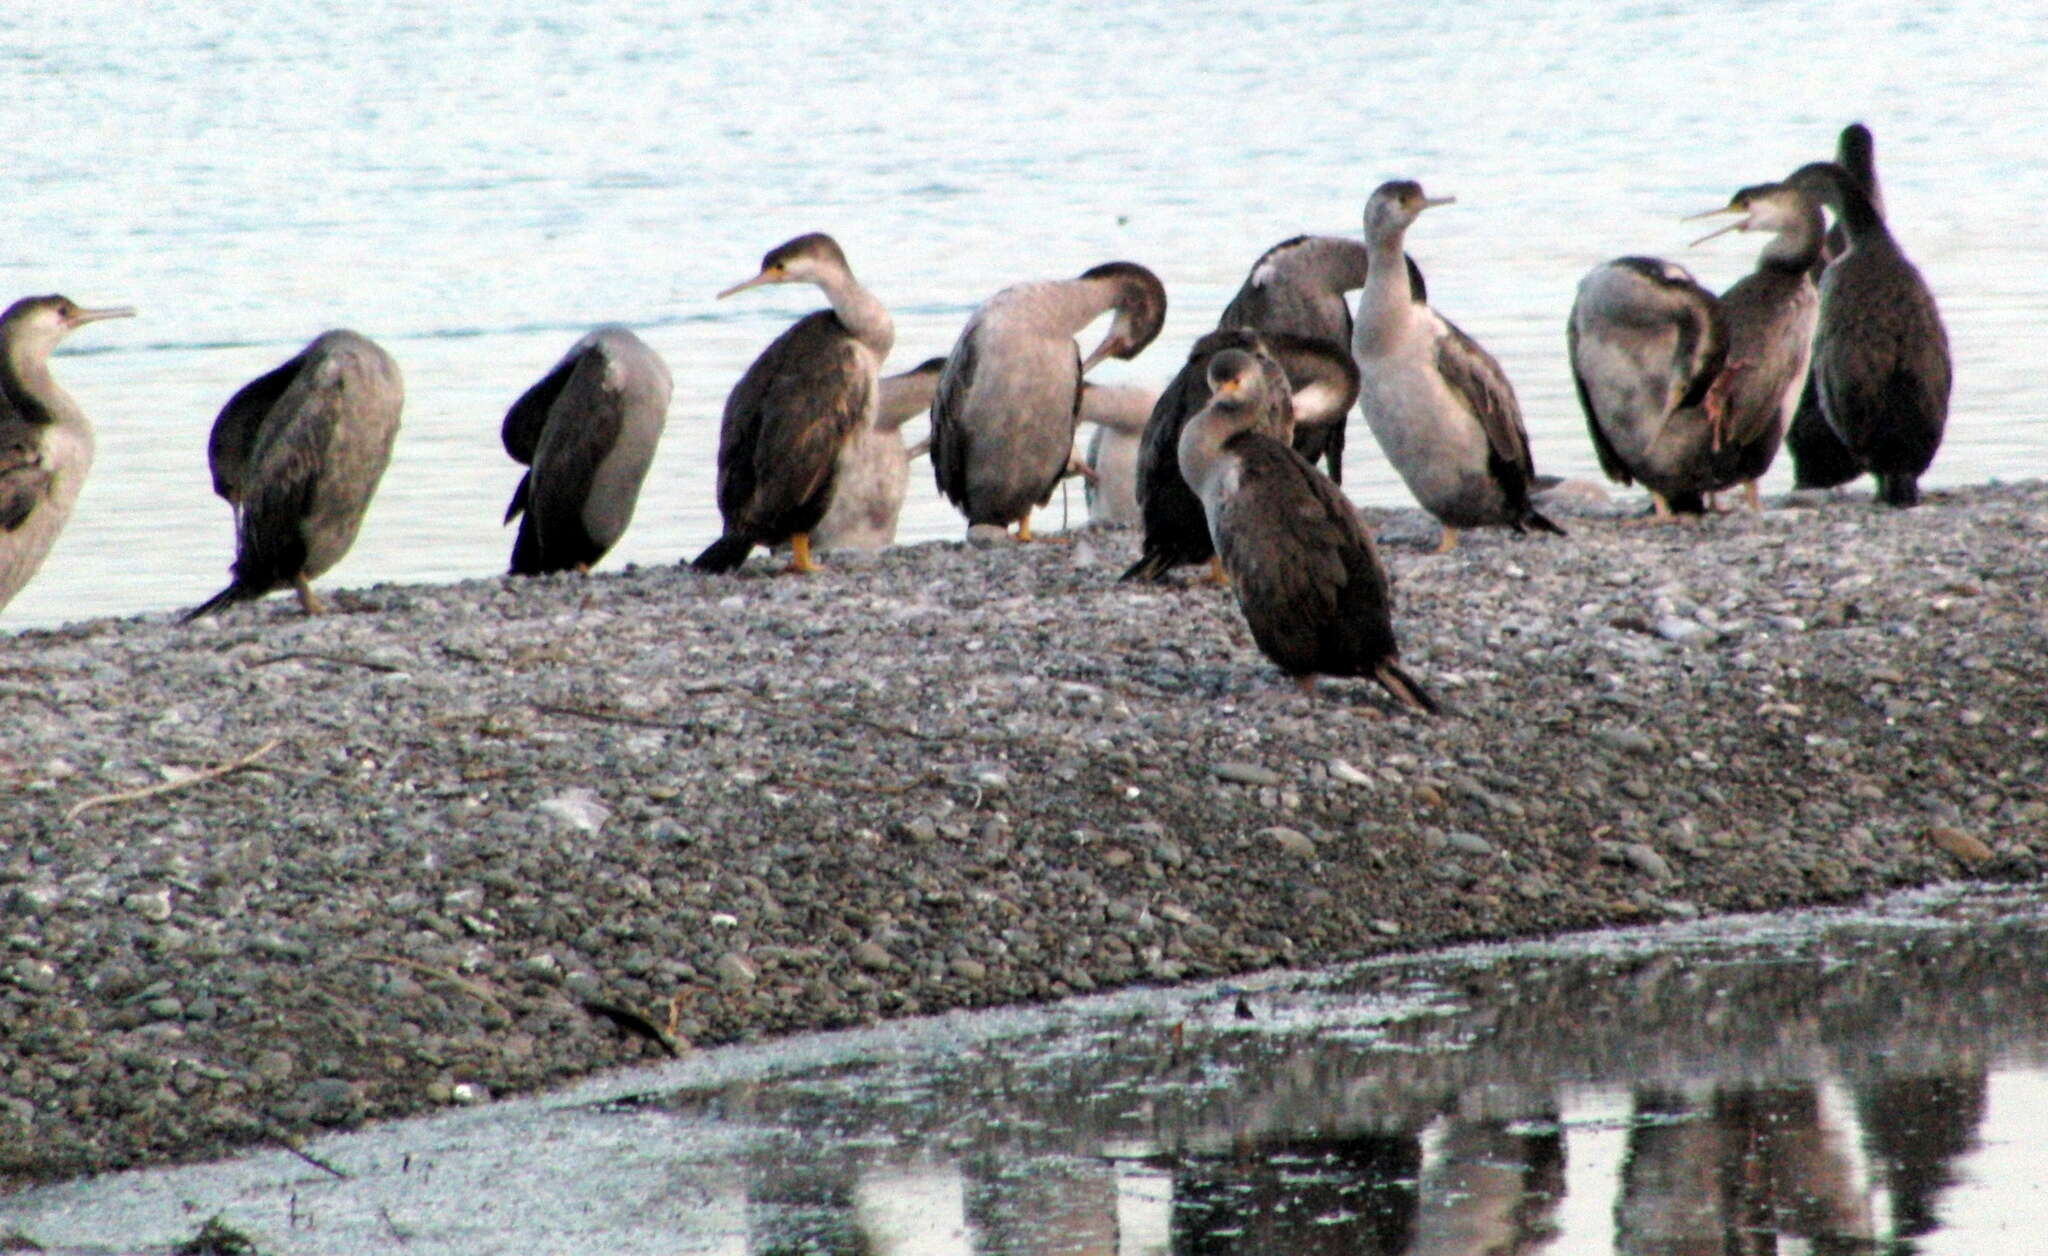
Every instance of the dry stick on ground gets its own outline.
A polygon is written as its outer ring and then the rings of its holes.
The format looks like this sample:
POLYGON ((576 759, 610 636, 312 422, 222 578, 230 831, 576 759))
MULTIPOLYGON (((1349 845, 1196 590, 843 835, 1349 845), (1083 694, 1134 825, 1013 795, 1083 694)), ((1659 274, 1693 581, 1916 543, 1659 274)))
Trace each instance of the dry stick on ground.
POLYGON ((273 738, 239 759, 197 772, 190 776, 176 780, 132 790, 92 796, 73 804, 64 814, 63 821, 69 823, 86 811, 99 806, 142 799, 186 788, 217 779, 247 768, 282 743, 282 738, 273 738))
POLYGON ((384 673, 397 673, 405 670, 398 666, 340 654, 316 651, 293 651, 256 660, 246 665, 251 669, 264 667, 283 662, 298 660, 314 660, 359 667, 384 673))
POLYGON ((509 1018, 510 1013, 501 1000, 484 987, 449 970, 397 955, 364 952, 353 957, 361 962, 401 966, 455 987, 470 996, 495 1008, 509 1018))

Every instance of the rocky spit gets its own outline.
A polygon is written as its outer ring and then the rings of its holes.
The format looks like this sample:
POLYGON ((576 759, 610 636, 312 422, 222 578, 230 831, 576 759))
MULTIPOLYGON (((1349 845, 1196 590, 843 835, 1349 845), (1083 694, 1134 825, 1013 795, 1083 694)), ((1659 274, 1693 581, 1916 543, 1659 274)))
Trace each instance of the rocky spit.
POLYGON ((0 1183, 185 1159, 517 1091, 733 1039, 1441 944, 1828 901, 1961 876, 2035 877, 2048 857, 2048 483, 1942 491, 1908 513, 1875 508, 1863 493, 1791 498, 1690 526, 1638 527, 1598 500, 1563 508, 1568 539, 1475 533, 1445 556, 1419 514, 1377 511, 1407 666, 1448 708, 1434 720, 1397 709, 1368 681, 1327 681, 1307 700, 1257 653, 1227 592, 1117 585, 1136 538, 1104 530, 1055 544, 921 544, 803 579, 772 577, 765 557, 735 578, 675 568, 341 592, 336 614, 308 621, 282 596, 185 628, 160 615, 23 632, 0 643, 0 1183))

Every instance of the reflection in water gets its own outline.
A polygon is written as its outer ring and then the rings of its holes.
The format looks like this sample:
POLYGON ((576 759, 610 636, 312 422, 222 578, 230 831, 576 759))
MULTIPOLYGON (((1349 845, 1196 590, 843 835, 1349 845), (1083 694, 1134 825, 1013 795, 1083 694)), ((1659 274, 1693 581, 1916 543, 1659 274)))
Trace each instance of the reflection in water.
POLYGON ((1740 921, 1451 954, 1318 974, 1266 974, 1250 987, 1138 992, 1030 1012, 948 1018, 705 1055, 661 1076, 698 1078, 696 1087, 622 1094, 627 1078, 592 1087, 602 1096, 487 1109, 338 1139, 320 1154, 361 1171, 343 1182, 268 1160, 54 1186, 0 1199, 0 1223, 68 1250, 136 1250, 204 1208, 264 1234, 311 1207, 324 1218, 319 1234, 293 1231, 293 1252, 384 1250, 393 1218, 417 1253, 475 1251, 475 1218, 424 1206, 417 1161, 464 1204, 482 1200, 535 1251, 871 1254, 875 1256, 1190 1256, 1229 1253, 1383 1256, 2037 1256, 2048 1222, 2039 1159, 2048 1095, 2048 905, 2017 895, 1910 899, 1863 916, 1740 921))
POLYGON ((1346 1253, 1355 1256, 1509 1256, 1607 1251, 1632 1256, 1744 1256, 1796 1252, 1909 1256, 1942 1227, 1943 1193, 1959 1180, 1986 1115, 1990 1060, 2012 1049, 2038 1055, 2048 979, 2010 961, 2037 951, 2042 928, 2002 921, 1969 947, 1939 935, 1827 936, 1750 951, 1612 948, 1582 956, 1493 952, 1429 974, 1393 963, 1252 994, 1253 1022, 1233 1015, 1237 992, 1223 992, 1173 1026, 1147 1015, 1081 1020, 1040 1036, 913 1060, 878 1060, 757 1084, 738 1105, 730 1092, 678 1092, 659 1101, 679 1116, 740 1107, 767 1129, 862 1131, 826 1148, 778 1137, 751 1172, 750 1252, 1087 1256, 1346 1253), (1563 1208, 1575 1138, 1594 1146, 1611 1132, 1621 1140, 1607 1174, 1570 1176, 1573 1190, 1608 1193, 1598 1208, 1563 1208))

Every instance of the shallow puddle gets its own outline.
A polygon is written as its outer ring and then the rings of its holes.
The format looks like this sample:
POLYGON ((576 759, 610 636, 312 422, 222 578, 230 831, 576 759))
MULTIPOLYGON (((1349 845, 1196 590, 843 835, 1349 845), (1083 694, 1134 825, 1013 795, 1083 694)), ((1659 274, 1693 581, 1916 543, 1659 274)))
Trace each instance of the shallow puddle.
POLYGON ((223 1164, 65 1184, 0 1199, 0 1237, 12 1230, 56 1251, 167 1250, 213 1216, 267 1252, 1007 1253, 1698 1254, 2033 1254, 2048 1246, 2048 908, 2038 897, 1917 895, 1858 912, 1761 917, 1487 948, 1169 991, 1099 997, 1034 1011, 963 1015, 716 1052, 560 1093, 327 1139, 307 1149, 346 1179, 278 1151, 223 1164))

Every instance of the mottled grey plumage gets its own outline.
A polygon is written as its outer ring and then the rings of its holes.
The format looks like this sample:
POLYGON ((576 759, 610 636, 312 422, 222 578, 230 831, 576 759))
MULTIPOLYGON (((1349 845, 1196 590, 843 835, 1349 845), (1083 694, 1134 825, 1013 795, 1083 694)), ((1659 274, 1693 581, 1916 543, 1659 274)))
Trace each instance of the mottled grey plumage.
POLYGON ((913 369, 879 379, 879 398, 874 422, 859 429, 842 447, 833 498, 823 518, 812 531, 812 548, 823 552, 840 551, 877 552, 893 544, 909 478, 909 463, 921 451, 906 446, 901 427, 917 415, 928 412, 945 359, 934 356, 913 369))
POLYGON ((671 374, 660 356, 627 328, 610 324, 588 333, 507 411, 500 437, 509 456, 530 468, 516 489, 504 520, 521 519, 508 569, 516 575, 591 569, 617 542, 628 526, 663 429, 672 390, 671 374))
MULTIPOLYGON (((1245 328, 1263 333, 1327 340, 1348 349, 1352 342, 1354 322, 1344 294, 1364 287, 1371 256, 1363 241, 1342 237, 1302 235, 1276 244, 1260 257, 1219 319, 1218 329, 1245 328)), ((1296 430, 1291 445, 1312 461, 1323 460, 1332 479, 1341 483, 1346 416, 1341 413, 1332 420, 1296 430)), ((1420 271, 1411 257, 1406 259, 1414 301, 1426 302, 1426 288, 1420 271)))
POLYGON ((1724 211, 1744 216, 1725 230, 1772 232, 1754 270, 1717 299, 1677 265, 1647 258, 1622 258, 1595 268, 1581 283, 1566 329, 1576 387, 1602 467, 1616 482, 1641 483, 1654 494, 1660 514, 1702 512, 1705 495, 1756 482, 1773 461, 1806 374, 1818 298, 1807 273, 1821 245, 1820 209, 1805 194, 1784 185, 1765 185, 1739 190, 1724 211))
POLYGON ((878 402, 878 366, 894 344, 894 325, 885 307, 855 279, 838 244, 825 234, 812 233, 787 242, 765 255, 759 275, 719 294, 721 298, 761 284, 807 282, 818 285, 833 306, 800 319, 766 348, 730 392, 723 416, 718 461, 718 500, 725 533, 692 562, 697 569, 721 573, 738 568, 756 545, 792 544, 791 571, 810 571, 810 533, 825 516, 836 485, 841 451, 848 440, 874 421, 878 402))
MULTIPOLYGON (((1859 463, 1832 430, 1822 412, 1816 384, 1810 371, 1785 442, 1794 470, 1795 488, 1831 488, 1851 482, 1863 472, 1859 463)), ((1838 138, 1836 160, 1863 191, 1876 215, 1885 217, 1883 198, 1874 162, 1874 137, 1865 125, 1856 122, 1844 128, 1838 138)), ((1826 265, 1848 251, 1847 233, 1839 219, 1826 232, 1822 254, 1812 271, 1817 283, 1826 265)))
POLYGON ((1828 265, 1822 276, 1812 367, 1822 411, 1830 429, 1861 468, 1877 476, 1879 500, 1894 506, 1912 506, 1920 500, 1917 480, 1935 456, 1945 428, 1952 375, 1946 332, 1935 301, 1919 272, 1900 250, 1874 204, 1848 172, 1831 161, 1805 165, 1786 181, 1830 206, 1847 237, 1847 251, 1828 265))
POLYGON ((1177 454, 1183 476, 1200 497, 1214 542, 1253 637, 1264 653, 1307 690, 1318 675, 1371 677, 1402 703, 1426 712, 1437 709, 1431 697, 1399 666, 1388 578, 1363 522, 1340 488, 1290 447, 1268 433, 1272 412, 1279 402, 1267 369, 1253 355, 1233 349, 1214 354, 1206 368, 1212 399, 1182 430, 1177 454))
POLYGON ((1088 469, 1084 493, 1091 523, 1113 527, 1132 527, 1141 523, 1136 494, 1137 462, 1142 435, 1160 394, 1156 389, 1130 385, 1107 385, 1085 382, 1080 403, 1079 422, 1095 426, 1087 444, 1085 463, 1088 469))
POLYGON ((1267 376, 1267 434, 1297 447, 1298 432, 1339 419, 1358 398, 1358 370, 1345 348, 1336 342, 1236 328, 1214 331, 1197 342, 1176 377, 1159 396, 1141 439, 1137 464, 1136 492, 1144 534, 1140 557, 1120 579, 1159 581, 1174 567, 1210 561, 1215 552, 1202 505, 1180 473, 1178 454, 1183 428, 1211 399, 1209 372, 1214 360, 1226 351, 1248 354, 1267 376))
POLYGON ((397 364, 383 349, 351 330, 323 332, 284 365, 247 384, 224 406, 208 443, 216 488, 235 507, 236 549, 230 585, 184 617, 187 622, 237 602, 257 599, 277 589, 292 585, 308 615, 323 609, 309 582, 331 568, 350 548, 388 461, 400 420, 404 389, 397 364))
POLYGON ((1492 525, 1562 532, 1529 503, 1534 466, 1516 398, 1500 365, 1476 342, 1413 296, 1401 249, 1406 229, 1424 209, 1449 202, 1450 198, 1427 199, 1418 183, 1398 180, 1381 185, 1367 201, 1364 236, 1372 258, 1351 346, 1361 373, 1360 408, 1383 451, 1416 498, 1444 526, 1444 548, 1455 544, 1456 529, 1492 525))
POLYGON ((18 299, 0 317, 0 606, 2 610, 40 567, 69 516, 93 460, 94 442, 92 427, 79 406, 48 372, 48 360, 56 345, 75 328, 102 319, 133 316, 128 307, 86 309, 59 295, 18 299))
POLYGON ((1165 288, 1151 271, 1130 262, 1112 262, 1093 268, 1076 279, 1023 283, 1004 289, 985 301, 971 316, 949 356, 932 407, 932 459, 937 487, 976 525, 1019 526, 1020 538, 1030 539, 1030 511, 1047 501, 1071 460, 1083 374, 1104 357, 1133 358, 1157 336, 1166 314, 1165 288), (1072 337, 1110 309, 1116 314, 1106 338, 1084 362, 1072 337))

